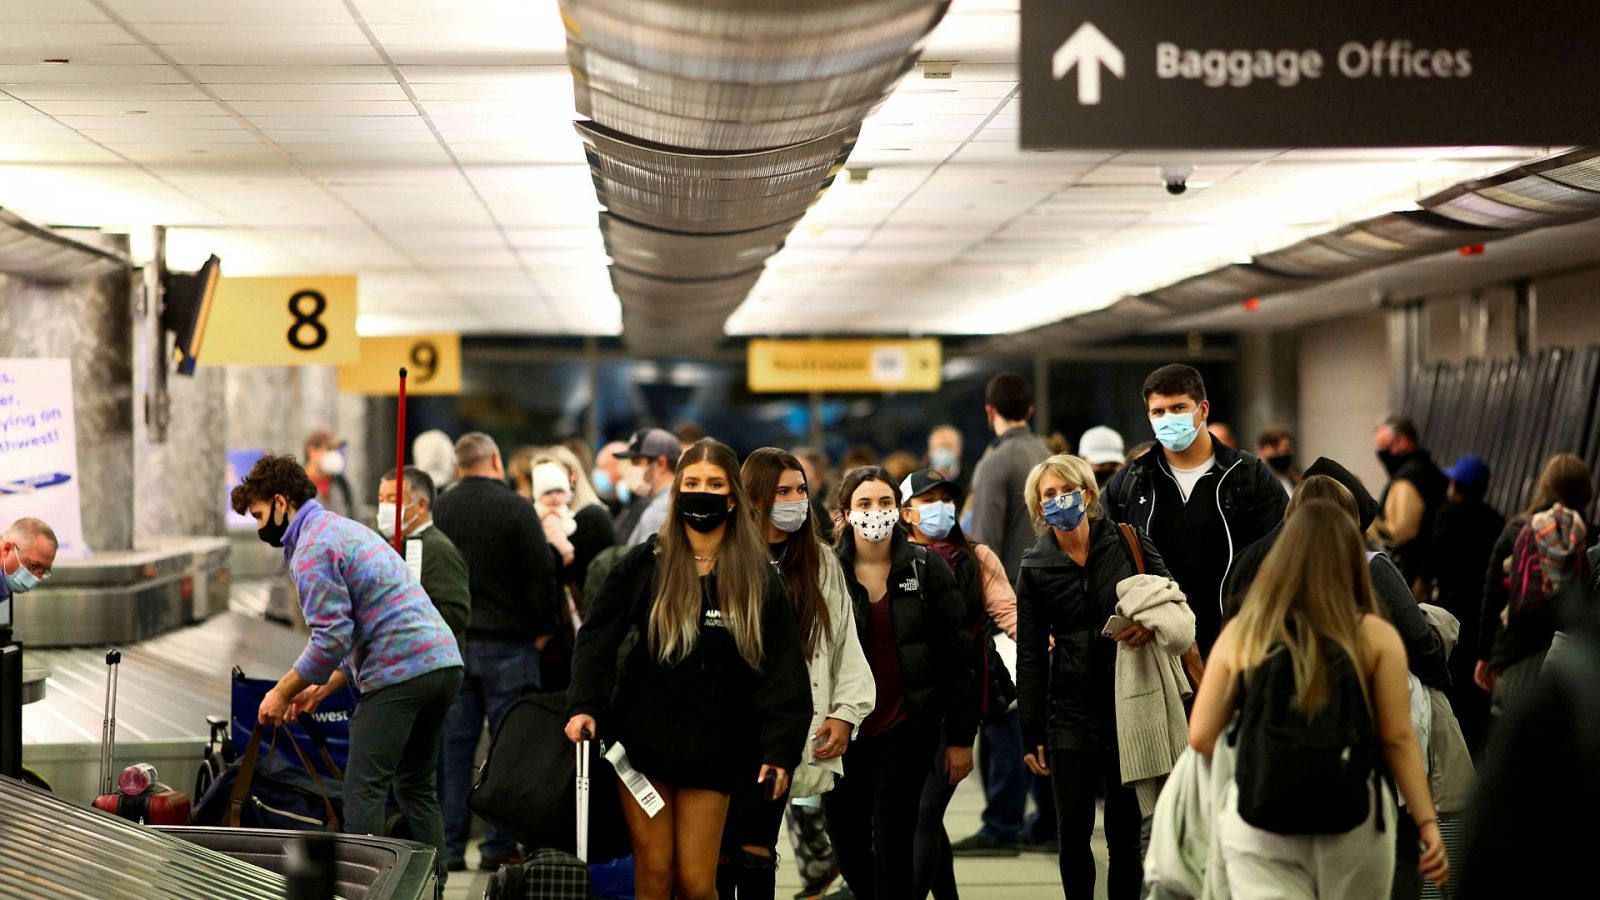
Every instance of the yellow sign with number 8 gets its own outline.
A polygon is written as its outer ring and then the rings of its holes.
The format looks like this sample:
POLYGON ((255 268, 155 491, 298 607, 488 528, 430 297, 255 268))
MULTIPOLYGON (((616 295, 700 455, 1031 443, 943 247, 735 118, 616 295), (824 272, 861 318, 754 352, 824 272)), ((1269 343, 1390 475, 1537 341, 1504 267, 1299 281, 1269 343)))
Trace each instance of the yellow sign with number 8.
POLYGON ((221 277, 198 361, 200 365, 334 365, 358 362, 359 351, 355 329, 358 281, 355 275, 318 275, 282 277, 221 277))
POLYGON ((408 369, 407 394, 428 395, 453 395, 459 393, 461 386, 461 352, 459 335, 455 333, 430 334, 394 337, 364 337, 359 340, 360 360, 358 364, 340 366, 338 373, 340 392, 373 395, 395 395, 398 390, 398 371, 402 366, 408 369))

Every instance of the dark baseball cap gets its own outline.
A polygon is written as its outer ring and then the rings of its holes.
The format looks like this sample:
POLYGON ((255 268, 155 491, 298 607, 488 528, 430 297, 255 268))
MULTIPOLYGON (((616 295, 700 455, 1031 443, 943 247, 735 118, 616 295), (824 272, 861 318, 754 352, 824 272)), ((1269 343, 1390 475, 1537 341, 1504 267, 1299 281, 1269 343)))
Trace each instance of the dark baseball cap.
POLYGON ((942 472, 929 468, 925 468, 914 471, 904 479, 900 486, 904 504, 909 504, 912 499, 937 487, 943 487, 949 491, 953 502, 959 505, 963 500, 964 494, 959 484, 947 478, 942 472))
POLYGON ((631 436, 623 456, 629 459, 644 457, 651 458, 664 457, 674 464, 681 454, 682 448, 678 438, 670 432, 658 427, 637 431, 631 436))
POLYGON ((1482 459, 1474 455, 1468 455, 1460 456, 1453 465, 1444 470, 1444 474, 1452 481, 1458 484, 1469 485, 1486 485, 1490 477, 1490 469, 1482 459))

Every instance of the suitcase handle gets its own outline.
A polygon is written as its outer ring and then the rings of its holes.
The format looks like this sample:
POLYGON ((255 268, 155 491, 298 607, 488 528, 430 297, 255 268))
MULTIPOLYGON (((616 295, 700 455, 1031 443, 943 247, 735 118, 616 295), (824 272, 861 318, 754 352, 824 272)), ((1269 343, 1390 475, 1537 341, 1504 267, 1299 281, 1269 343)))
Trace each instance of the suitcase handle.
MULTIPOLYGON (((228 810, 224 820, 224 827, 240 827, 242 809, 250 788, 259 758, 261 743, 266 726, 257 723, 252 730, 229 801, 228 810)), ((317 792, 324 804, 328 831, 335 832, 340 831, 340 822, 327 791, 320 776, 296 741, 289 734, 289 742, 312 779, 317 792)), ((279 726, 272 726, 274 730, 273 746, 276 747, 276 731, 279 726)))

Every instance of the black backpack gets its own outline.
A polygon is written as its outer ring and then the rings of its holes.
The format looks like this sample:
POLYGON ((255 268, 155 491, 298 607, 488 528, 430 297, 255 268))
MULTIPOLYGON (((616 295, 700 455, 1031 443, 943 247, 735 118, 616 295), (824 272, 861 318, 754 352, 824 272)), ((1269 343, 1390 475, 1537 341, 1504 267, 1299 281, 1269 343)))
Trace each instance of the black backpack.
POLYGON ((1377 830, 1385 831, 1381 797, 1382 771, 1379 741, 1353 664, 1339 647, 1327 641, 1323 650, 1329 666, 1329 696, 1323 708, 1311 719, 1293 706, 1296 690, 1291 655, 1279 644, 1254 671, 1240 677, 1239 713, 1227 739, 1236 749, 1235 777, 1240 818, 1252 826, 1283 835, 1344 834, 1365 822, 1375 803, 1377 830))

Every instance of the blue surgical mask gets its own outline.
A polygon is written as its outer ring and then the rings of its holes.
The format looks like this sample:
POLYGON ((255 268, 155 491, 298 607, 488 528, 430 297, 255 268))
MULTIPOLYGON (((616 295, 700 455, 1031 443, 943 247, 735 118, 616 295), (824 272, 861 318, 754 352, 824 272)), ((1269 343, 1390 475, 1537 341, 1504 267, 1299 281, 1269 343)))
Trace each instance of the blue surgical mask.
POLYGON ((917 506, 920 517, 917 527, 920 532, 932 540, 943 540, 948 536, 956 522, 956 511, 954 502, 936 502, 917 506))
POLYGON ((602 495, 608 495, 612 493, 613 486, 611 478, 607 472, 597 469, 592 474, 592 482, 597 492, 602 495))
POLYGON ((953 448, 940 447, 932 450, 929 457, 930 467, 949 477, 959 468, 959 457, 953 448))
MULTIPOLYGON (((12 594, 22 594, 31 591, 38 583, 38 579, 22 562, 20 556, 13 550, 17 560, 18 567, 16 572, 4 574, 6 582, 12 594)), ((3 564, 0 564, 0 570, 3 570, 3 564)))
POLYGON ((1166 449, 1176 453, 1181 453, 1192 445, 1199 431, 1194 421, 1193 414, 1173 414, 1169 413, 1152 422, 1154 433, 1157 439, 1166 449))
POLYGON ((1043 518, 1050 527, 1063 531, 1071 531, 1077 529, 1087 514, 1082 491, 1075 491, 1056 495, 1042 505, 1043 518))

